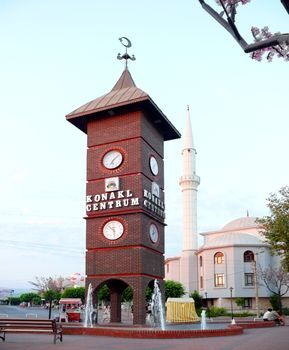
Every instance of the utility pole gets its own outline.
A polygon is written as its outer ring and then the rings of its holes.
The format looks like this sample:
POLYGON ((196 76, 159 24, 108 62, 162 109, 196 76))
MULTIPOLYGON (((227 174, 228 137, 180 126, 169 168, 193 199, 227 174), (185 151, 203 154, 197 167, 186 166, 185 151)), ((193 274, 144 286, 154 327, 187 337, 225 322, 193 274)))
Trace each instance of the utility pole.
POLYGON ((257 269, 257 252, 256 255, 256 259, 253 260, 253 270, 254 276, 255 294, 256 312, 256 317, 259 318, 259 291, 258 286, 257 269))
POLYGON ((231 324, 235 324, 234 316, 233 315, 233 306, 232 293, 234 288, 232 287, 229 288, 230 292, 230 296, 231 310, 231 324))
POLYGON ((264 253, 264 251, 260 251, 255 253, 255 257, 252 263, 253 263, 254 282, 255 286, 255 297, 256 309, 257 317, 258 319, 260 315, 259 304, 259 289, 258 282, 257 269, 258 255, 262 253, 264 253))

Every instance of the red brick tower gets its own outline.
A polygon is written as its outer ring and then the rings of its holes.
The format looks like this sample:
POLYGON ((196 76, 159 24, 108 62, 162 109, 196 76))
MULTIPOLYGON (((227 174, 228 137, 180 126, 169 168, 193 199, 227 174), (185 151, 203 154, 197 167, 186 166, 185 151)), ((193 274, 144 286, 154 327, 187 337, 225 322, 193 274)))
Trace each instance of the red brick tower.
POLYGON ((87 134, 87 173, 86 206, 87 213, 86 238, 86 263, 87 285, 91 283, 96 293, 103 284, 108 284, 111 296, 111 322, 121 322, 121 294, 128 285, 133 288, 133 324, 144 324, 146 315, 145 310, 146 303, 145 299, 146 287, 153 284, 154 279, 158 279, 162 285, 164 274, 164 192, 164 175, 163 171, 164 141, 181 137, 178 132, 148 95, 136 86, 129 72, 126 68, 112 90, 108 93, 82 106, 66 116, 67 120, 87 134))

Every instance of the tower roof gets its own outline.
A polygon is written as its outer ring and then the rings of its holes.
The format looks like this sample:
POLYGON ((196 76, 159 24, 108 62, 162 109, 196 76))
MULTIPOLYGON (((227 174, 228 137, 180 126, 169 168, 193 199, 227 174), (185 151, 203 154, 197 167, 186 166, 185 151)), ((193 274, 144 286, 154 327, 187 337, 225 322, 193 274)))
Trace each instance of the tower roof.
POLYGON ((156 127, 164 137, 164 141, 179 138, 180 134, 154 102, 147 93, 140 89, 136 86, 128 69, 126 68, 110 92, 87 103, 67 115, 66 114, 66 119, 85 133, 87 132, 87 122, 99 118, 108 117, 119 113, 137 109, 147 111, 149 116, 156 127))
POLYGON ((111 91, 118 90, 120 90, 124 88, 128 88, 135 87, 136 89, 136 85, 128 69, 125 69, 122 74, 118 81, 117 81, 115 85, 112 89, 111 91))

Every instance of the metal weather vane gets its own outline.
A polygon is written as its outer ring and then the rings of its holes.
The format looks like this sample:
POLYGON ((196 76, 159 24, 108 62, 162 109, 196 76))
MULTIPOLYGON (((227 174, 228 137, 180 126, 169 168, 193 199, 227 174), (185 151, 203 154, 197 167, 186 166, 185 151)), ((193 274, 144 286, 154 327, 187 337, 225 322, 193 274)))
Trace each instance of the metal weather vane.
POLYGON ((131 47, 132 45, 130 40, 126 37, 120 37, 119 40, 121 43, 125 48, 125 52, 122 56, 119 52, 116 58, 120 60, 125 59, 125 68, 127 68, 127 64, 129 59, 133 61, 136 60, 136 59, 134 55, 130 56, 127 51, 127 49, 131 47))

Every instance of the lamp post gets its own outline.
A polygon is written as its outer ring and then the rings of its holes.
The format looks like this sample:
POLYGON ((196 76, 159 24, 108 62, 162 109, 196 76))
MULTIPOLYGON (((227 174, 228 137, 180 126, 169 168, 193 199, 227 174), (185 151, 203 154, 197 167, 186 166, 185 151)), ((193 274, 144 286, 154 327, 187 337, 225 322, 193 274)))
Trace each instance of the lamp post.
POLYGON ((233 310, 232 295, 233 287, 228 288, 230 289, 230 295, 231 309, 231 314, 232 324, 233 322, 233 318, 234 320, 233 315, 233 310))
POLYGON ((205 303, 206 307, 208 307, 207 298, 208 293, 207 292, 203 293, 205 294, 205 303))

